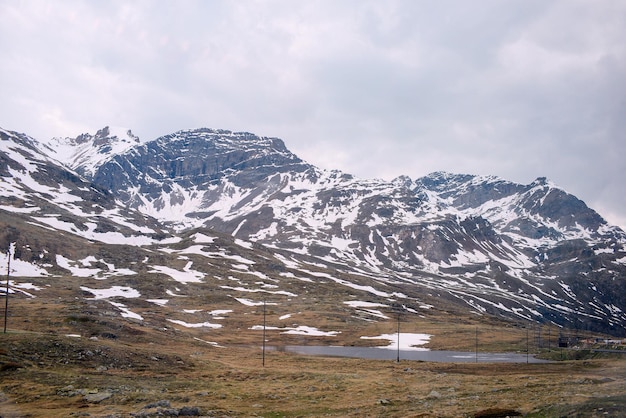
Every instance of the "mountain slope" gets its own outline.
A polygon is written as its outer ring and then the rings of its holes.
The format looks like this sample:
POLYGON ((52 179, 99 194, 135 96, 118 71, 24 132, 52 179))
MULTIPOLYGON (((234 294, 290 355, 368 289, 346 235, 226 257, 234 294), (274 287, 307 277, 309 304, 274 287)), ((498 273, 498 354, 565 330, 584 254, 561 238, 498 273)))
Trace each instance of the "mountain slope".
MULTIPOLYGON (((306 293, 325 292, 328 286, 347 300, 354 292, 389 307, 394 302, 415 313, 436 305, 527 321, 550 322, 565 326, 598 330, 623 335, 626 322, 626 235, 576 198, 541 177, 527 186, 492 177, 438 173, 417 179, 401 177, 391 181, 358 179, 338 171, 322 171, 298 158, 278 139, 220 130, 200 129, 182 131, 142 144, 127 140, 118 147, 110 144, 112 137, 106 129, 71 147, 103 151, 86 153, 76 151, 63 161, 67 168, 75 168, 83 177, 66 170, 40 152, 49 146, 19 134, 3 131, 3 158, 8 167, 2 174, 5 199, 18 189, 25 203, 13 201, 3 209, 15 214, 20 203, 41 211, 41 186, 27 188, 19 178, 32 178, 36 170, 17 167, 29 152, 31 165, 51 167, 75 179, 77 191, 70 193, 80 198, 81 212, 74 211, 76 228, 60 228, 85 238, 95 240, 94 216, 119 222, 112 227, 126 237, 134 236, 129 228, 154 238, 120 243, 147 249, 154 247, 163 254, 195 255, 190 264, 171 270, 177 259, 167 255, 168 262, 150 270, 211 285, 207 270, 195 270, 216 253, 225 263, 223 272, 236 271, 242 284, 226 289, 236 293, 267 292, 272 281, 283 296, 300 297, 303 283, 310 283, 306 293), (218 237, 232 252, 208 251, 193 240, 182 239, 192 231, 218 237), (106 195, 107 212, 82 208, 90 198, 77 192, 90 186, 106 195), (237 267, 236 257, 249 261, 252 253, 263 254, 263 269, 237 267), (262 277, 261 286, 249 280, 262 277), (109 145, 98 148, 104 137, 109 145), (179 238, 163 240, 169 233, 179 238)), ((51 181, 56 185, 64 184, 58 175, 51 181)), ((56 198, 53 203, 68 211, 56 198)))
POLYGON ((70 245, 68 238, 74 236, 90 243, 100 243, 116 245, 139 245, 151 243, 164 236, 162 229, 155 221, 136 211, 130 210, 118 201, 110 191, 87 181, 76 173, 64 167, 48 156, 47 149, 29 136, 0 129, 0 210, 6 223, 0 243, 3 249, 8 249, 11 242, 17 242, 16 250, 20 260, 29 263, 36 263, 35 271, 45 274, 45 267, 54 267, 54 255, 64 255, 63 248, 70 245))

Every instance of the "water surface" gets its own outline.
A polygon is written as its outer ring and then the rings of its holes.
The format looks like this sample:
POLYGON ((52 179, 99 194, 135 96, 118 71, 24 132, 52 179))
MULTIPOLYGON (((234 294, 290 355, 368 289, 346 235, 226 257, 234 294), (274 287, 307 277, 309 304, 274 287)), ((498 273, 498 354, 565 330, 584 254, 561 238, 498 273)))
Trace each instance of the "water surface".
MULTIPOLYGON (((476 362, 495 363, 499 362, 506 363, 545 363, 550 361, 535 358, 531 355, 524 353, 493 353, 452 351, 436 350, 414 350, 400 350, 399 353, 400 360, 410 360, 436 362, 476 362)), ((307 346, 287 345, 289 346, 271 347, 269 349, 281 351, 285 351, 307 355, 335 356, 343 357, 384 360, 396 360, 398 356, 398 351, 394 349, 375 347, 317 346, 307 346)))

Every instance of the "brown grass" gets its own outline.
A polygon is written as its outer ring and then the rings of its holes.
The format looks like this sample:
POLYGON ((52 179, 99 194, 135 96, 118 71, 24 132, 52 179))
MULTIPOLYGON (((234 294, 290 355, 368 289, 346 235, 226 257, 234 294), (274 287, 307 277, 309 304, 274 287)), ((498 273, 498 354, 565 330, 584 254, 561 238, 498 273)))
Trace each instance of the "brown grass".
MULTIPOLYGON (((219 417, 294 417, 317 416, 346 417, 471 417, 518 412, 526 416, 622 416, 626 401, 626 358, 608 358, 540 364, 433 363, 410 361, 401 362, 305 356, 279 351, 266 351, 266 367, 262 367, 261 332, 249 329, 262 323, 262 306, 243 306, 221 291, 187 292, 188 297, 171 300, 165 308, 140 300, 119 299, 145 318, 141 321, 122 319, 118 310, 104 300, 91 300, 81 297, 80 285, 95 287, 117 284, 114 277, 101 284, 97 280, 60 277, 38 279, 37 285, 45 288, 34 299, 14 294, 10 302, 9 333, 0 335, 0 417, 57 417, 80 416, 103 417, 160 416, 184 411, 219 417), (190 322, 209 320, 223 324, 223 329, 194 329, 177 326, 166 319, 178 319, 190 322), (185 313, 181 309, 233 309, 220 320, 213 320, 204 314, 185 313)), ((341 332, 336 337, 311 337, 286 335, 277 330, 267 331, 268 345, 307 344, 362 345, 384 344, 379 340, 362 340, 360 336, 395 332, 397 325, 394 315, 383 321, 366 321, 341 303, 342 297, 307 295, 295 301, 284 300, 266 308, 268 326, 291 326, 295 323, 341 332), (294 316, 286 321, 278 319, 287 312, 294 316)), ((527 346, 535 353, 534 330, 505 320, 433 310, 425 315, 401 316, 401 331, 432 334, 429 348, 474 351, 478 339, 479 351, 525 351, 527 346)), ((161 295, 168 283, 152 280, 145 284, 141 275, 132 278, 148 298, 153 287, 160 286, 161 295)), ((558 331, 551 330, 553 348, 558 331)))
MULTIPOLYGON (((599 413, 608 411, 626 395, 626 359, 601 359, 540 364, 461 364, 406 361, 397 362, 336 358, 310 357, 277 351, 266 352, 265 368, 261 363, 258 333, 246 329, 255 321, 241 321, 240 332, 216 331, 209 338, 203 333, 177 329, 163 330, 75 311, 80 307, 24 300, 20 306, 27 306, 34 315, 25 324, 32 328, 29 332, 15 331, 0 336, 0 407, 3 417, 47 417, 88 416, 105 417, 156 416, 185 407, 194 408, 206 416, 269 417, 333 416, 338 417, 470 417, 496 411, 515 411, 528 416, 547 416, 560 405, 559 414, 591 408, 599 413), (222 342, 229 341, 225 346, 216 347, 193 338, 222 342), (116 332, 116 339, 96 337, 106 331, 116 332), (54 325, 46 333, 36 329, 46 324, 54 325), (65 336, 79 332, 81 338, 65 336)), ((448 348, 463 333, 475 337, 475 324, 445 325, 437 321, 423 320, 416 324, 402 323, 405 332, 431 332, 438 335, 433 345, 448 348)), ((503 326, 478 336, 491 344, 501 341, 506 346, 515 346, 524 333, 503 326)), ((369 334, 393 331, 395 322, 373 324, 369 334)), ((267 333, 273 344, 294 342, 278 333, 267 333)), ((457 344, 454 348, 464 348, 467 344, 457 344)))

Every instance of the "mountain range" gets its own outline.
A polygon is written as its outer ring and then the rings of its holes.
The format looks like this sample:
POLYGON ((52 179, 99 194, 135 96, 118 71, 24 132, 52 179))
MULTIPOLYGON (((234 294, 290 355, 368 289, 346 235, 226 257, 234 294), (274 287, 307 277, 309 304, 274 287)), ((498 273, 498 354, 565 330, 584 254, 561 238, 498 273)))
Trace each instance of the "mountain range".
POLYGON ((401 176, 391 181, 358 178, 338 170, 322 170, 293 155, 279 138, 261 137, 250 133, 208 129, 184 130, 144 143, 129 130, 105 127, 94 135, 37 140, 25 134, 0 128, 0 267, 11 259, 12 291, 24 297, 44 297, 58 277, 73 278, 80 290, 77 295, 115 316, 151 325, 216 328, 270 299, 287 330, 316 336, 314 312, 327 318, 367 322, 385 320, 394 312, 420 317, 436 311, 595 331, 626 337, 626 233, 609 223, 582 201, 541 176, 526 186, 493 176, 436 172, 420 178, 401 176))

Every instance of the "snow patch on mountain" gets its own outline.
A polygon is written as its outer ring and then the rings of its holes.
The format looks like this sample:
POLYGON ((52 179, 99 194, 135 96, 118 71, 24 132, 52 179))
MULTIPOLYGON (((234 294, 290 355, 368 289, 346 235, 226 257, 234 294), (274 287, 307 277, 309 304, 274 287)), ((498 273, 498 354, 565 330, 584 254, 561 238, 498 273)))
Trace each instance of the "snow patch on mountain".
POLYGON ((139 138, 132 133, 130 129, 118 127, 111 127, 107 126, 94 134, 84 133, 75 138, 62 138, 56 137, 46 141, 42 141, 45 148, 51 157, 68 167, 81 173, 89 176, 93 175, 99 166, 113 156, 125 153, 133 147, 140 143, 139 138))
POLYGON ((0 253, 0 266, 7 266, 3 272, 11 277, 45 277, 50 275, 43 266, 28 262, 14 257, 14 251, 9 251, 5 253, 0 253))
POLYGON ((152 268, 153 269, 148 272, 153 273, 159 273, 164 274, 169 276, 176 281, 180 283, 196 283, 200 282, 204 279, 205 275, 204 273, 191 269, 193 262, 189 261, 183 269, 182 271, 166 266, 153 265, 152 268))
POLYGON ((80 289, 86 292, 90 293, 94 295, 93 299, 107 299, 116 297, 131 298, 137 298, 141 296, 139 292, 135 289, 131 287, 127 286, 114 286, 107 288, 97 289, 93 289, 86 286, 81 286, 80 289))

